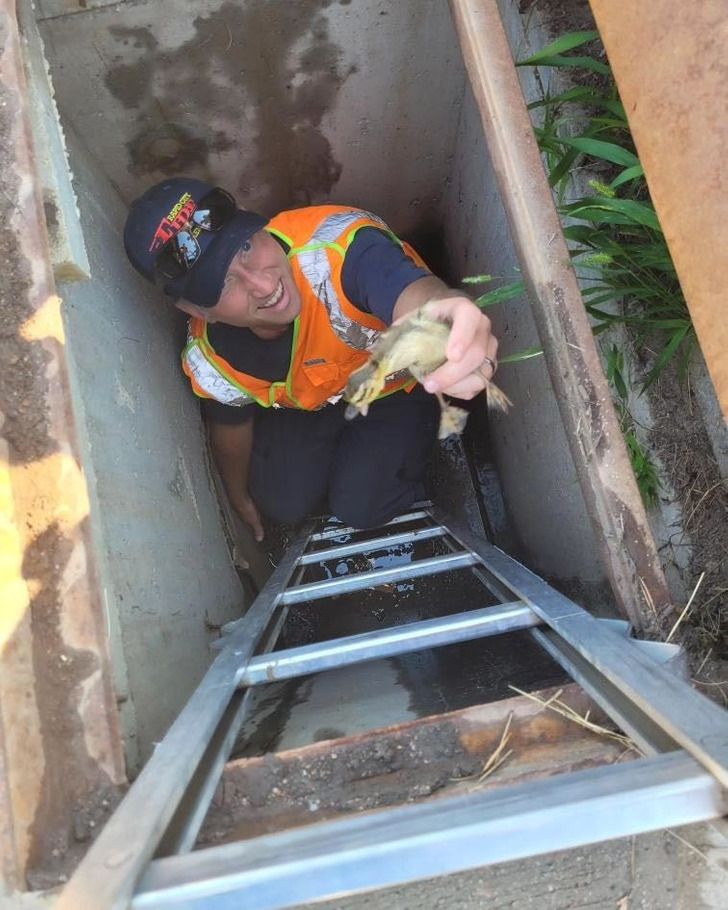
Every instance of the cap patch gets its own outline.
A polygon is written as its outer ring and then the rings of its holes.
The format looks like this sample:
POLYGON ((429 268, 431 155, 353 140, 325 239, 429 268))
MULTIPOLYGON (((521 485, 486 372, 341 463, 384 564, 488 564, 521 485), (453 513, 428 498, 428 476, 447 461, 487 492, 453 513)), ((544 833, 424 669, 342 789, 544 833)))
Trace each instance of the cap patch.
POLYGON ((196 208, 196 204, 190 193, 184 193, 166 216, 161 221, 158 226, 149 249, 151 253, 157 252, 163 245, 180 231, 190 219, 196 208))

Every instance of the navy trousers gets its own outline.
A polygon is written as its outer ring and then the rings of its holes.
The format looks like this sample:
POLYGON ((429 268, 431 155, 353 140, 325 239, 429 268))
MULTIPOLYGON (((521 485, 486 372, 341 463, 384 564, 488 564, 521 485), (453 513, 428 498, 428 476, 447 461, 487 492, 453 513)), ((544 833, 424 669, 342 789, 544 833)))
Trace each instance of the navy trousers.
POLYGON ((358 416, 350 421, 344 420, 346 405, 343 401, 313 412, 290 409, 258 409, 256 413, 250 483, 251 496, 266 517, 283 524, 294 524, 312 515, 333 514, 346 524, 359 528, 375 527, 404 512, 424 494, 423 479, 437 436, 440 409, 436 399, 418 386, 411 393, 399 392, 374 402, 366 417, 358 416))

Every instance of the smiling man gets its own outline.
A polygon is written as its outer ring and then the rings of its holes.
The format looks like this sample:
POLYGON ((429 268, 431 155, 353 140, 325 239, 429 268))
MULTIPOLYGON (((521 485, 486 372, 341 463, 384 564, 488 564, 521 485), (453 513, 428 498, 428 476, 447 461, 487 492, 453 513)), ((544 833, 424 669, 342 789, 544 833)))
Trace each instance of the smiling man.
POLYGON ((284 212, 271 219, 240 208, 226 191, 191 178, 172 178, 154 186, 133 204, 124 231, 125 250, 133 266, 148 280, 158 285, 190 319, 188 342, 181 359, 209 427, 212 450, 232 504, 260 541, 263 535, 261 512, 277 522, 294 523, 316 512, 328 511, 357 528, 374 527, 407 510, 422 493, 422 480, 437 434, 439 407, 430 392, 439 391, 468 400, 480 392, 495 370, 497 345, 488 320, 471 300, 434 277, 414 250, 400 241, 380 218, 365 211, 343 206, 315 206, 284 212), (432 299, 439 301, 440 315, 452 321, 447 362, 425 380, 425 389, 405 379, 392 378, 366 417, 346 422, 341 394, 351 373, 364 363, 380 331, 432 299))

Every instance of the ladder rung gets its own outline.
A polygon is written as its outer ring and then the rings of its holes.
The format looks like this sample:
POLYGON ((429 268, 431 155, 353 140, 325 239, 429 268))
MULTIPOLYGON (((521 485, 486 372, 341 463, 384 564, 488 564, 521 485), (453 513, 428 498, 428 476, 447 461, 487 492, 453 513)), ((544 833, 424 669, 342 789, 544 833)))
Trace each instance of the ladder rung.
POLYGON ((390 568, 374 570, 351 574, 343 577, 310 583, 286 590, 282 596, 280 603, 286 605, 300 603, 365 589, 396 581, 437 574, 471 566, 479 563, 478 557, 469 551, 460 553, 430 558, 390 568))
POLYGON ((365 552, 369 552, 379 549, 388 549, 397 545, 439 537, 447 534, 446 529, 441 526, 419 529, 407 532, 358 541, 306 554, 300 560, 300 565, 318 564, 332 559, 365 552))
POLYGON ((134 910, 182 907, 188 910, 226 910, 243 905, 261 910, 280 910, 338 895, 385 887, 624 836, 720 817, 726 806, 716 779, 682 751, 675 753, 558 776, 548 779, 489 791, 477 790, 424 803, 374 812, 202 850, 186 856, 155 860, 141 879, 132 906, 134 910))
POLYGON ((534 612, 521 602, 494 606, 337 639, 252 658, 238 682, 242 686, 252 686, 342 667, 352 664, 470 640, 538 625, 540 621, 534 612))
MULTIPOLYGON (((351 527, 343 527, 339 528, 334 528, 312 534, 309 541, 318 541, 330 539, 355 533, 363 533, 362 529, 351 527)), ((395 518, 382 527, 390 527, 399 524, 411 521, 429 518, 429 514, 427 511, 419 510, 395 518)))

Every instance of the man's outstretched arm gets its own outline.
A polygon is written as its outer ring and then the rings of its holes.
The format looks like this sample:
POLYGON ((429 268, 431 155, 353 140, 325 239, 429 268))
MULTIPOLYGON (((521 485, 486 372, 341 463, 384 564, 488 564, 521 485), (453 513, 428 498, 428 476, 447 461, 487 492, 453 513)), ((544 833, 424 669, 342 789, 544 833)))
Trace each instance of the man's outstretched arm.
POLYGON ((399 321, 429 301, 437 301, 437 316, 453 323, 447 346, 448 361, 428 376, 423 385, 428 392, 442 392, 465 400, 473 398, 485 389, 486 379, 492 378, 493 370, 488 364, 483 365, 486 358, 496 362, 498 341, 492 333, 490 320, 481 311, 474 302, 460 292, 449 288, 444 282, 434 276, 427 276, 412 282, 399 295, 393 311, 393 321, 399 321))
POLYGON ((230 501, 238 514, 250 527, 257 541, 262 541, 264 533, 259 511, 249 493, 250 464, 253 446, 254 419, 250 419, 242 423, 230 424, 208 423, 212 451, 230 501))

